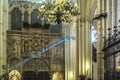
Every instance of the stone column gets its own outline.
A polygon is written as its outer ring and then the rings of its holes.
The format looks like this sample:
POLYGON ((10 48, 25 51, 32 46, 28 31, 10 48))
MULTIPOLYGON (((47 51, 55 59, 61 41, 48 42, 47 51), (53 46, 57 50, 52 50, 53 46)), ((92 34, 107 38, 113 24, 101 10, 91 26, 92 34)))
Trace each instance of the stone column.
MULTIPOLYGON (((98 80, 102 80, 101 77, 101 71, 100 62, 101 64, 100 57, 101 59, 100 54, 100 35, 101 37, 100 33, 101 35, 100 30, 101 25, 100 24, 100 20, 97 24, 97 59, 98 67, 97 65, 98 69, 98 80)), ((100 12, 100 0, 98 0, 97 3, 97 14, 101 13, 100 12)))
POLYGON ((76 57, 77 55, 76 60, 77 58, 76 64, 77 62, 76 67, 76 71, 77 69, 76 74, 76 80, 79 80, 79 72, 81 72, 81 67, 79 70, 79 64, 81 64, 81 62, 79 60, 79 55, 80 49, 79 49, 80 47, 81 46, 77 44, 81 44, 79 42, 80 39, 79 34, 80 34, 79 30, 80 26, 80 22, 79 17, 81 16, 76 16, 79 18, 77 18, 76 31, 76 54, 77 52, 76 57))
POLYGON ((85 39, 86 43, 86 51, 85 49, 86 53, 86 65, 87 77, 92 79, 92 44, 91 31, 91 26, 89 21, 86 21, 86 31, 85 29, 86 36, 85 34, 86 38, 86 41, 85 39))
MULTIPOLYGON (((98 80, 104 80, 104 58, 103 60, 104 54, 102 50, 103 48, 104 41, 103 37, 107 36, 107 32, 106 23, 106 19, 102 17, 98 22, 97 25, 97 36, 98 36, 97 40, 98 38, 97 43, 97 55, 98 69, 98 80)), ((104 1, 98 0, 97 4, 98 14, 106 11, 106 9, 105 6, 106 8, 105 2, 107 2, 107 0, 102 0, 104 1)))
MULTIPOLYGON (((77 59, 76 46, 76 35, 71 39, 70 40, 70 67, 69 80, 76 80, 76 76, 77 68, 76 70, 77 63, 77 59)), ((76 34, 76 17, 73 17, 73 20, 70 24, 70 33, 75 34, 76 34)))
MULTIPOLYGON (((65 80, 69 80, 69 76, 70 66, 70 40, 67 40, 65 43, 65 80)), ((64 25, 65 33, 64 35, 66 36, 69 35, 70 32, 69 31, 70 29, 69 28, 71 27, 64 25)))
POLYGON ((104 37, 103 32, 104 34, 103 29, 103 24, 105 26, 102 22, 104 21, 102 20, 98 22, 97 25, 97 40, 98 38, 97 43, 97 55, 98 69, 98 80, 104 80, 104 58, 103 60, 104 55, 103 50, 102 52, 103 46, 103 35, 104 37))
POLYGON ((8 0, 1 0, 0 3, 0 8, 1 6, 0 11, 0 20, 1 18, 0 23, 0 71, 2 71, 2 66, 5 65, 6 67, 7 70, 6 58, 6 55, 7 51, 6 53, 7 49, 7 46, 6 45, 7 39, 6 35, 8 27, 8 0))
POLYGON ((0 73, 2 76, 2 71, 3 59, 3 39, 2 32, 3 28, 2 30, 3 26, 3 0, 0 0, 0 73))
POLYGON ((3 10, 3 24, 4 22, 3 29, 3 49, 4 47, 3 51, 3 55, 4 59, 3 63, 6 65, 6 61, 7 47, 7 37, 8 23, 9 19, 8 18, 8 0, 4 0, 4 2, 3 7, 4 5, 3 10))
POLYGON ((77 32, 77 53, 79 57, 78 58, 78 63, 79 61, 78 66, 79 72, 79 76, 83 75, 82 72, 82 43, 81 38, 82 40, 82 33, 81 35, 82 31, 82 25, 81 21, 78 21, 77 32))
MULTIPOLYGON (((76 67, 77 63, 76 60, 77 62, 76 44, 76 36, 74 36, 74 37, 66 41, 65 42, 65 80, 76 80, 77 76, 76 77, 77 73, 76 75, 77 69, 77 65, 76 67)), ((63 24, 63 27, 62 31, 64 34, 62 35, 66 36, 72 34, 76 34, 76 17, 75 19, 74 17, 72 22, 67 24, 68 23, 63 24)))
POLYGON ((87 21, 80 21, 80 26, 76 29, 78 29, 77 32, 78 30, 77 35, 77 45, 78 49, 77 47, 77 52, 79 55, 79 77, 85 77, 86 79, 91 78, 92 78, 92 58, 91 45, 92 47, 91 40, 91 34, 90 23, 87 21))
POLYGON ((114 30, 113 26, 117 25, 116 24, 115 16, 116 18, 115 14, 116 16, 116 11, 115 13, 116 9, 115 5, 118 5, 114 3, 117 1, 115 0, 107 0, 108 4, 107 7, 108 5, 108 14, 109 20, 108 24, 109 26, 107 27, 111 28, 111 33, 113 33, 113 28, 114 30))

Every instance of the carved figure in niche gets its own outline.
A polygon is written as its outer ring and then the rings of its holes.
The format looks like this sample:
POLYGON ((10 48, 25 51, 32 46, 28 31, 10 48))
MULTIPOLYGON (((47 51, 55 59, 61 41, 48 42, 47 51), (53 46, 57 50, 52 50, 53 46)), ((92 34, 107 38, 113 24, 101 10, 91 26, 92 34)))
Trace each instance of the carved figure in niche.
POLYGON ((20 53, 19 42, 14 39, 11 40, 11 38, 9 42, 8 40, 8 48, 7 46, 8 52, 9 54, 7 55, 18 55, 20 53))
POLYGON ((9 74, 9 80, 21 80, 21 75, 18 70, 12 70, 9 74))
POLYGON ((52 77, 52 80, 63 80, 63 77, 61 73, 59 72, 55 72, 52 77))
POLYGON ((55 58, 60 58, 61 56, 59 51, 57 49, 56 53, 55 58))
POLYGON ((19 51, 19 45, 17 41, 15 41, 13 45, 14 46, 13 49, 13 54, 15 54, 16 55, 19 51))
POLYGON ((24 53, 27 55, 29 49, 29 45, 27 40, 25 40, 24 43, 24 53))

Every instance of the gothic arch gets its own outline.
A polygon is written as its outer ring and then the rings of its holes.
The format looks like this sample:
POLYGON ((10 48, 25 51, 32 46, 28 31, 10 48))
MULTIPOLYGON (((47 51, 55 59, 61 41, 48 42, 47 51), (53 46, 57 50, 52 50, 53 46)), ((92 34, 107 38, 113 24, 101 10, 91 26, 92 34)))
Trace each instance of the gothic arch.
POLYGON ((47 65, 50 71, 50 66, 49 62, 48 62, 41 58, 39 58, 40 60, 47 64, 47 65))
POLYGON ((19 58, 15 56, 11 56, 8 60, 8 64, 6 65, 9 65, 9 70, 16 69, 18 69, 19 71, 20 67, 21 66, 15 66, 21 62, 20 58, 19 58))
POLYGON ((8 58, 8 62, 9 64, 12 59, 17 59, 15 60, 21 61, 20 58, 21 57, 15 56, 14 55, 9 57, 8 58))
POLYGON ((40 13, 38 9, 34 9, 31 13, 31 24, 38 23, 40 23, 41 22, 39 17, 39 13, 40 13))
POLYGON ((14 8, 11 12, 11 30, 21 30, 22 28, 22 12, 18 9, 20 8, 14 8))
POLYGON ((36 70, 41 71, 49 71, 50 70, 50 66, 47 61, 43 60, 45 59, 38 58, 34 58, 36 59, 33 59, 29 61, 23 65, 23 70, 26 71, 32 71, 36 70))

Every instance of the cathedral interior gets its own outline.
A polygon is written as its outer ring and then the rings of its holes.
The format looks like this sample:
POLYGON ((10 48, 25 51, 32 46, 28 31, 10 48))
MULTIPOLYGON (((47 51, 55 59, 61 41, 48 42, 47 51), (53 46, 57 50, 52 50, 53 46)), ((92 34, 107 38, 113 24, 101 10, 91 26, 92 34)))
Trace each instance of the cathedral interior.
POLYGON ((120 0, 0 0, 0 80, 120 80, 120 40, 120 15, 119 17, 120 11, 120 0))

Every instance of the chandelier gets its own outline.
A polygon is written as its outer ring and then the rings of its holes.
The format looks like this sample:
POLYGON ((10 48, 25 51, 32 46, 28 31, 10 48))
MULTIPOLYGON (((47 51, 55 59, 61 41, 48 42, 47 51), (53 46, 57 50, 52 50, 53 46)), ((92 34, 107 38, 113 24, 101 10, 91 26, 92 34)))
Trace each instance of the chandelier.
POLYGON ((70 2, 64 2, 61 0, 56 0, 55 4, 53 4, 49 2, 47 2, 41 5, 40 10, 39 8, 40 13, 40 17, 44 19, 48 18, 47 19, 47 21, 50 23, 55 23, 60 24, 62 22, 66 22, 67 23, 71 21, 72 19, 72 17, 79 15, 80 11, 79 10, 79 6, 78 8, 77 4, 74 4, 70 2))

